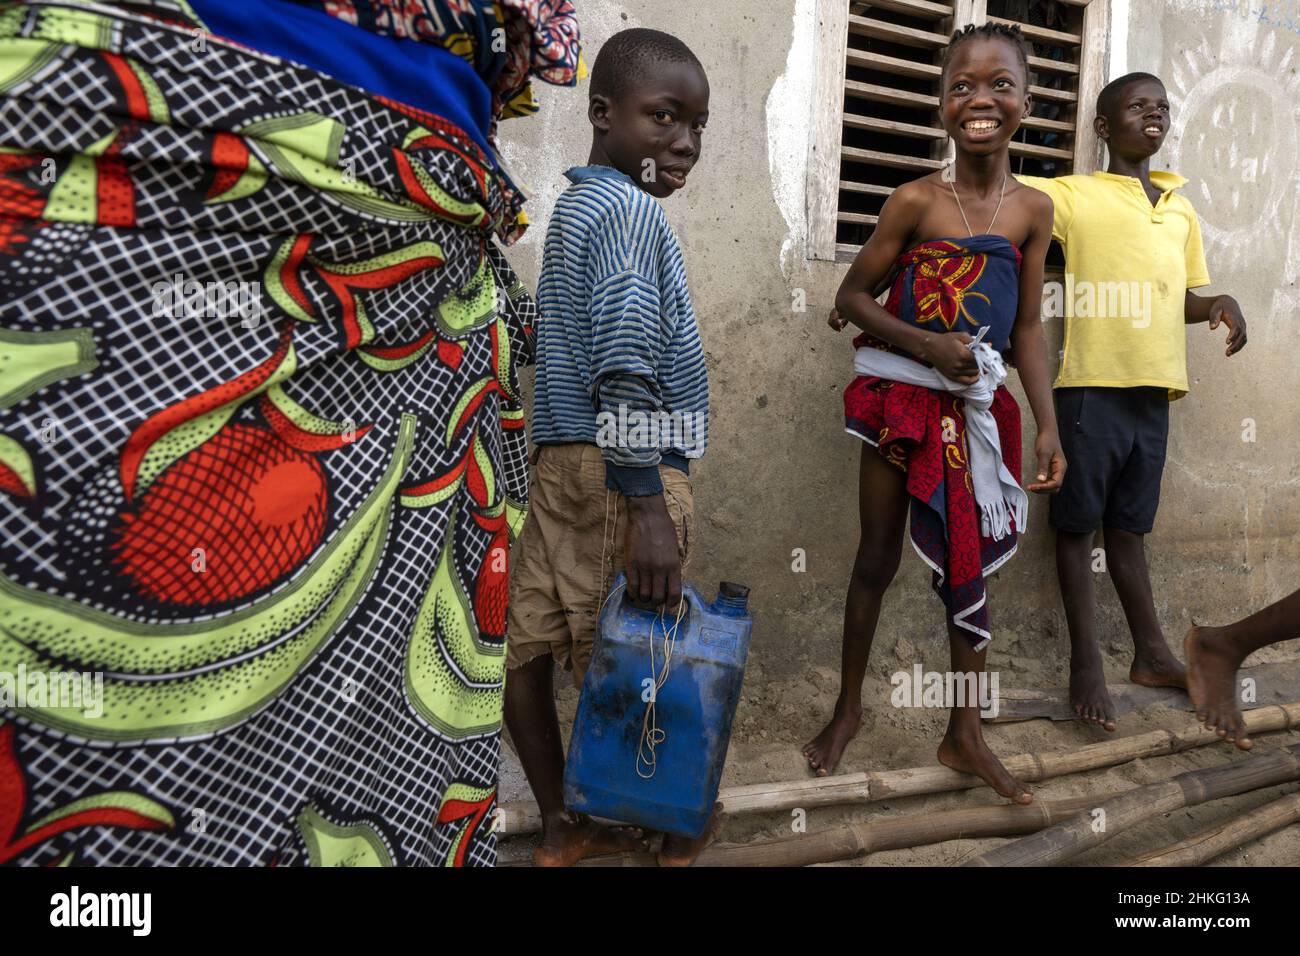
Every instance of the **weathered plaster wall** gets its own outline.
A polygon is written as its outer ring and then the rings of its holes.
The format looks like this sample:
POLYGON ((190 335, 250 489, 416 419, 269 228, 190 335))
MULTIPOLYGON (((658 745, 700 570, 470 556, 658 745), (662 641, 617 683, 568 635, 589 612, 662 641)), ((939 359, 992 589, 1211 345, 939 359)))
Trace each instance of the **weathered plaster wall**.
MULTIPOLYGON (((694 475, 700 534, 690 580, 710 593, 722 577, 752 586, 757 624, 748 681, 789 680, 812 667, 837 667, 843 594, 857 539, 857 465, 860 443, 843 433, 840 392, 852 374, 849 335, 831 333, 824 321, 845 266, 804 259, 804 176, 814 59, 815 0, 734 0, 724 2, 582 0, 579 5, 590 62, 606 36, 631 25, 664 29, 686 40, 705 64, 712 84, 712 111, 702 160, 685 191, 665 203, 684 250, 708 356, 713 396, 711 446, 694 475), (806 571, 795 571, 794 548, 806 553, 806 571), (792 311, 801 289, 808 311, 792 311)), ((1213 622, 1235 618, 1300 586, 1300 360, 1294 332, 1300 311, 1300 192, 1297 188, 1297 124, 1300 120, 1300 34, 1194 0, 1114 0, 1111 75, 1142 68, 1164 77, 1173 101, 1175 131, 1154 165, 1182 173, 1202 218, 1214 290, 1234 293, 1250 321, 1250 346, 1230 361, 1223 358, 1223 335, 1201 326, 1188 330, 1192 395, 1176 403, 1161 513, 1148 545, 1157 603, 1169 637, 1180 638, 1190 619, 1213 622), (1256 440, 1242 441, 1250 419, 1256 440)), ((567 167, 585 162, 589 145, 585 91, 541 88, 542 115, 505 130, 504 153, 535 193, 530 208, 534 228, 511 256, 528 284, 535 285, 546 224, 567 167)), ((1045 502, 1035 500, 1022 550, 991 586, 995 665, 1001 655, 1064 660, 1069 652, 1056 587, 1045 502)), ((884 609, 874 657, 878 663, 901 638, 936 665, 946 658, 941 605, 929 590, 929 573, 909 550, 884 609)), ((1105 642, 1118 655, 1127 641, 1113 589, 1100 583, 1105 642)), ((1059 319, 1047 323, 1053 356, 1061 334, 1059 319)))

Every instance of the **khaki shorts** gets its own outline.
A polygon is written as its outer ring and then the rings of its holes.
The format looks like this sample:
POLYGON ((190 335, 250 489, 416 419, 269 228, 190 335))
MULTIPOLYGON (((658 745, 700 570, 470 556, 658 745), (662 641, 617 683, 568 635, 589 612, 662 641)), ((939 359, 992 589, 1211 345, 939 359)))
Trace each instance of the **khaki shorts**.
MULTIPOLYGON (((580 688, 592 651, 599 611, 617 573, 624 569, 628 506, 626 497, 605 488, 606 467, 600 449, 593 444, 540 445, 535 453, 528 514, 521 537, 512 551, 511 586, 507 633, 507 669, 516 669, 547 653, 573 673, 575 684, 580 688)), ((693 497, 689 477, 673 467, 659 465, 666 507, 676 530, 684 578, 693 534, 693 497)))

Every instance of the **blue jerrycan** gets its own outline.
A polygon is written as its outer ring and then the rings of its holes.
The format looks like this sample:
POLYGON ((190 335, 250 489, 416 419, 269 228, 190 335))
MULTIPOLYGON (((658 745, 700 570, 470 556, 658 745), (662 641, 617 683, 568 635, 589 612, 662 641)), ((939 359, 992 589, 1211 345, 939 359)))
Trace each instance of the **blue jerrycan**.
POLYGON ((723 581, 716 600, 707 606, 693 587, 683 586, 684 615, 643 611, 626 602, 625 577, 620 572, 600 615, 592 658, 584 679, 564 776, 564 802, 569 809, 620 822, 688 837, 699 836, 708 822, 718 791, 735 711, 739 700, 752 629, 746 587, 723 581))

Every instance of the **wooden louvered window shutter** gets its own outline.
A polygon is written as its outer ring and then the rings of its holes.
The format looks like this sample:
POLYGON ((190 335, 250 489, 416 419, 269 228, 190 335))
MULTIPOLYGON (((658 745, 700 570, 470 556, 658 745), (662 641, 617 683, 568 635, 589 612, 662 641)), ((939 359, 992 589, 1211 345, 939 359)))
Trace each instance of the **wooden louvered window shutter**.
POLYGON ((824 0, 819 6, 819 67, 808 179, 809 256, 849 262, 871 235, 886 197, 899 185, 940 167, 950 154, 950 143, 938 120, 940 56, 955 29, 989 20, 1019 24, 1030 46, 1030 89, 1036 104, 1011 143, 1012 172, 1048 176, 1095 170, 1100 148, 1092 129, 1093 103, 1105 80, 1110 0, 824 0))

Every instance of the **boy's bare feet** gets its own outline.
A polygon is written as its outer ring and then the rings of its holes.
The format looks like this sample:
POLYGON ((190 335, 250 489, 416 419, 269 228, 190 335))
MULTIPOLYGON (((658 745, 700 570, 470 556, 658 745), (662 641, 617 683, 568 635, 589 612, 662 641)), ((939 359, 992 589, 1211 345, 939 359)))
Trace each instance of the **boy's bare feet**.
POLYGON ((1205 726, 1234 743, 1239 749, 1248 750, 1254 746, 1248 736, 1238 703, 1237 671, 1241 661, 1238 650, 1227 647, 1219 637, 1218 628, 1193 626, 1184 639, 1184 648, 1187 661, 1187 688, 1197 716, 1205 726))
POLYGON ((962 734, 950 726, 938 749, 937 757, 940 763, 957 771, 974 774, 982 779, 1000 795, 1022 805, 1032 803, 1032 794, 1026 786, 1011 775, 987 746, 981 734, 977 732, 972 735, 962 734))
POLYGON ((862 707, 860 703, 855 704, 847 702, 842 697, 837 700, 831 721, 816 737, 802 748, 810 767, 819 776, 827 776, 835 770, 846 746, 856 734, 861 722, 862 707))
POLYGON ((1102 727, 1109 732, 1116 730, 1115 708, 1107 689, 1104 672, 1099 662, 1096 665, 1081 666, 1072 664, 1071 668, 1069 694, 1070 704, 1082 720, 1102 727))
POLYGON ((567 867, 587 857, 646 849, 647 840, 639 829, 631 828, 600 826, 584 815, 567 811, 547 822, 541 845, 536 848, 533 855, 534 865, 540 867, 567 867))
POLYGON ((1128 676, 1133 683, 1150 687, 1168 687, 1187 688, 1187 671, 1183 664, 1174 656, 1166 643, 1161 639, 1156 645, 1137 651, 1128 676))
POLYGON ((657 859, 660 867, 683 867, 692 865, 704 849, 714 841, 720 831, 722 818, 720 804, 715 804, 712 815, 699 836, 692 838, 669 834, 665 834, 657 859))

